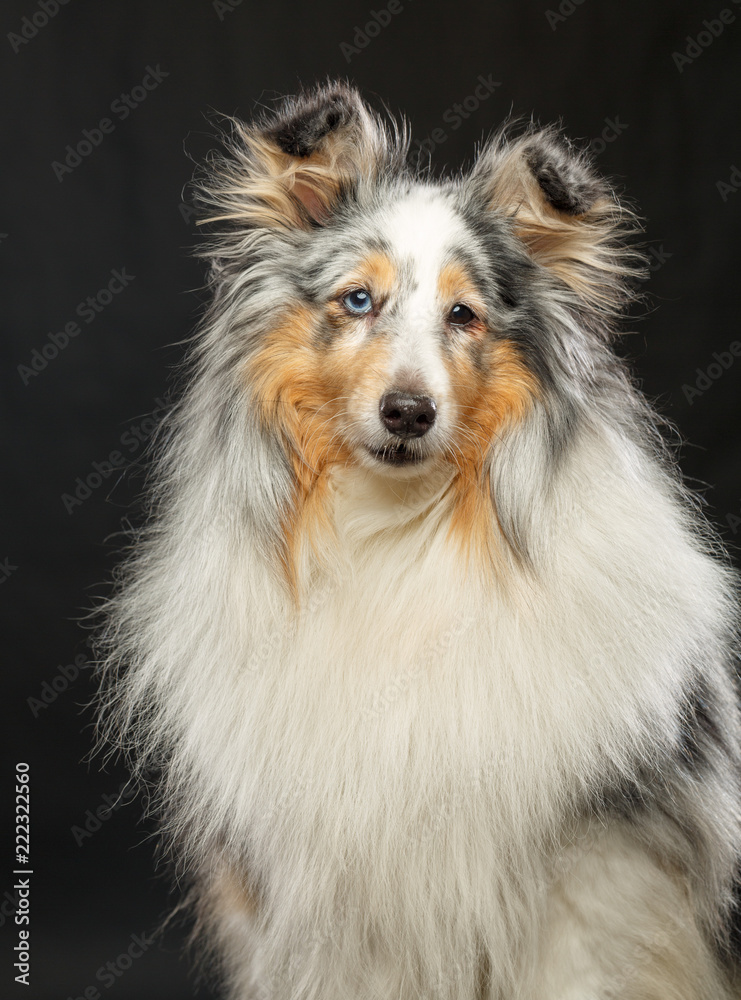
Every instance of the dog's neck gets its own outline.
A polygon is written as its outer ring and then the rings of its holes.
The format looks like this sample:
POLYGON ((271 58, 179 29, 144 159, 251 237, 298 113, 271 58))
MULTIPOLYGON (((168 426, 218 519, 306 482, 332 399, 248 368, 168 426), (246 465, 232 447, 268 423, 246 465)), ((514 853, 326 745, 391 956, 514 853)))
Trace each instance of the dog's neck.
POLYGON ((345 543, 361 543, 380 533, 400 531, 418 525, 421 531, 434 529, 449 510, 447 496, 453 477, 453 470, 448 464, 441 463, 422 472, 402 478, 387 473, 382 469, 377 471, 358 467, 338 467, 332 474, 333 521, 339 535, 345 543))

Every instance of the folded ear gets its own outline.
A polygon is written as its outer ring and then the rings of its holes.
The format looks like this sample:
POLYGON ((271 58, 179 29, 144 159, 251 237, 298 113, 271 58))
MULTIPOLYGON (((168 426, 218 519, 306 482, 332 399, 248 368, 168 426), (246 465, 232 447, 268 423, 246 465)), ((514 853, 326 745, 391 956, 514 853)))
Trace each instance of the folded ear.
POLYGON ((202 221, 207 223, 229 221, 241 227, 268 229, 308 228, 327 219, 343 188, 357 184, 362 177, 370 177, 390 157, 393 145, 387 131, 353 88, 339 82, 305 91, 297 97, 285 99, 277 111, 250 125, 235 121, 227 155, 211 161, 208 178, 196 187, 199 200, 217 211, 202 221))
POLYGON ((629 295, 625 280, 639 272, 642 261, 640 255, 625 246, 625 238, 638 230, 634 214, 620 203, 608 184, 594 171, 586 154, 575 150, 555 128, 531 130, 511 141, 503 131, 483 151, 473 171, 473 179, 483 194, 488 208, 506 215, 511 221, 515 233, 533 258, 575 292, 583 304, 601 312, 615 312, 629 295))

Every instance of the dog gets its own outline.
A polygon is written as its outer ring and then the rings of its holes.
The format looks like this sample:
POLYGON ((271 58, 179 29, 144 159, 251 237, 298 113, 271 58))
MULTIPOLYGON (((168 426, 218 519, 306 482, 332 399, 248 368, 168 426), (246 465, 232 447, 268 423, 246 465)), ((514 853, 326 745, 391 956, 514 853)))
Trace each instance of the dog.
POLYGON ((739 995, 736 901, 741 837, 736 578, 695 497, 683 485, 659 418, 610 346, 640 286, 637 216, 557 127, 505 126, 480 150, 470 171, 442 179, 408 159, 408 128, 374 111, 350 84, 330 81, 289 98, 248 125, 236 121, 195 182, 210 265, 210 305, 189 356, 187 383, 162 432, 150 493, 150 513, 103 608, 101 720, 105 736, 127 751, 138 775, 156 774, 163 833, 188 881, 196 937, 215 958, 227 997, 243 1000, 723 1000, 739 995))

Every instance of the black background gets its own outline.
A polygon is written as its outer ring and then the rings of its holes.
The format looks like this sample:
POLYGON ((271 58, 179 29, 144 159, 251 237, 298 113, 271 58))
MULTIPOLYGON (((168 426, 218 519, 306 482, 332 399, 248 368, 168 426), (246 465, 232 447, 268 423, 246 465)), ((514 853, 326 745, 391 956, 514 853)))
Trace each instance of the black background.
MULTIPOLYGON (((3 5, 0 36, 4 111, 0 256, 3 278, 3 405, 7 407, 1 602, 7 624, 2 692, 4 757, 0 797, 4 827, 12 832, 13 762, 29 762, 32 787, 31 988, 15 987, 11 950, 17 939, 6 896, 1 901, 0 995, 74 999, 95 986, 102 997, 171 1000, 196 994, 181 951, 183 929, 171 929, 107 987, 97 971, 129 948, 132 934, 151 933, 168 909, 167 879, 154 873, 155 837, 138 800, 109 813, 91 836, 81 836, 86 820, 126 779, 120 766, 85 760, 92 747, 91 678, 87 668, 64 690, 62 667, 87 657, 86 634, 76 619, 92 604, 114 564, 119 530, 134 513, 145 450, 149 414, 168 390, 175 365, 203 307, 203 264, 189 255, 198 235, 181 192, 196 162, 215 146, 212 110, 249 118, 257 107, 327 75, 351 77, 375 105, 408 115, 418 140, 441 128, 446 138, 432 153, 435 165, 458 167, 472 156, 474 144, 511 111, 546 122, 561 118, 570 136, 590 142, 616 123, 618 136, 592 144, 600 168, 624 186, 645 218, 652 263, 649 304, 621 345, 648 393, 683 433, 682 466, 694 483, 705 484, 710 513, 733 548, 741 518, 737 431, 741 359, 708 377, 690 401, 686 388, 741 336, 737 316, 741 192, 718 188, 741 163, 740 94, 741 8, 733 0, 685 3, 563 1, 558 21, 556 0, 442 4, 408 0, 367 43, 355 32, 386 6, 378 3, 100 2, 69 0, 44 25, 38 2, 3 5), (68 512, 62 498, 116 450, 129 463, 68 512), (77 166, 57 177, 53 166, 106 116, 116 127, 77 166), (106 286, 115 268, 134 277, 89 324, 76 315, 77 305, 106 286), (680 68, 675 59, 726 6, 736 19, 680 68), (162 81, 123 121, 110 106, 140 85, 149 67, 161 70, 162 81), (38 372, 28 373, 33 358, 73 319, 81 331, 38 372), (473 96, 481 75, 501 84, 463 120, 450 110, 473 96), (20 42, 12 38, 35 13, 36 35, 20 42)), ((0 856, 0 893, 12 891, 13 852, 10 840, 0 856)))

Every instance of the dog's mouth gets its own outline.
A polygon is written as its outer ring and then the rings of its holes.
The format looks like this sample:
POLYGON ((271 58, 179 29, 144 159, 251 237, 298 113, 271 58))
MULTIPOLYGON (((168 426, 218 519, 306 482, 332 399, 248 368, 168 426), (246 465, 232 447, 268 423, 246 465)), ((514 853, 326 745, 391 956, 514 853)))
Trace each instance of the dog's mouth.
POLYGON ((393 442, 379 449, 367 447, 367 450, 376 460, 385 464, 396 466, 406 466, 420 463, 427 457, 416 452, 411 451, 403 441, 398 442, 393 442))

